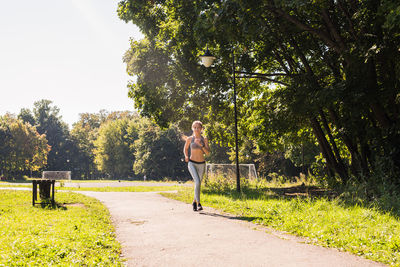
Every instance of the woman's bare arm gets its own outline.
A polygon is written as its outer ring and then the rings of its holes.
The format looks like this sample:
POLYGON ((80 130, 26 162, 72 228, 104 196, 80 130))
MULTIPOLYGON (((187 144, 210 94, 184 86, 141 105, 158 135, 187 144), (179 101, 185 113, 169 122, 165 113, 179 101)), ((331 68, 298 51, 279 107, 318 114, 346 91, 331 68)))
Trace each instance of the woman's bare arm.
POLYGON ((202 148, 203 152, 207 155, 209 155, 210 151, 209 145, 208 143, 208 139, 206 138, 204 138, 204 146, 202 148))
POLYGON ((185 162, 188 162, 189 160, 188 151, 190 143, 190 138, 192 137, 188 137, 186 140, 183 152, 185 157, 185 162))

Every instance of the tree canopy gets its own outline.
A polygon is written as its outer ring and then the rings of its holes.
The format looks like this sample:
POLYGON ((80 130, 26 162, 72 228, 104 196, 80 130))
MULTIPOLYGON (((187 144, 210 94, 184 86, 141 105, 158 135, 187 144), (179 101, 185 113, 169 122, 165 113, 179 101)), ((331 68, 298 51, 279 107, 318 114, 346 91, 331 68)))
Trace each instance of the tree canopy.
POLYGON ((53 101, 42 99, 34 103, 34 106, 32 111, 23 108, 18 116, 19 118, 35 127, 39 134, 45 135, 49 146, 51 147, 48 157, 46 167, 47 170, 64 170, 69 168, 69 162, 72 158, 71 152, 76 149, 72 141, 70 140, 68 127, 59 114, 59 108, 51 103, 53 101))
POLYGON ((101 110, 97 113, 81 113, 78 121, 74 123, 70 131, 59 115, 59 109, 48 100, 35 101, 33 110, 22 108, 18 116, 7 113, 0 117, 0 175, 9 178, 18 178, 28 175, 35 177, 41 176, 40 171, 56 168, 56 170, 71 170, 73 179, 92 179, 96 178, 119 179, 142 179, 145 175, 150 179, 160 180, 165 178, 172 179, 186 179, 190 177, 184 162, 181 161, 183 148, 182 133, 174 124, 164 130, 148 119, 141 117, 135 112, 127 111, 111 111, 101 110), (53 141, 53 146, 48 145, 48 140, 53 141), (48 164, 50 160, 53 165, 48 164), (39 134, 38 130, 44 133, 39 134))
POLYGON ((118 15, 123 20, 138 25, 145 36, 143 40, 131 42, 131 47, 126 53, 124 59, 129 74, 137 76, 136 81, 130 84, 130 95, 141 114, 151 117, 163 127, 174 121, 186 126, 188 121, 199 118, 211 125, 221 122, 228 131, 213 135, 220 140, 232 140, 232 92, 230 82, 233 51, 235 55, 236 71, 259 73, 258 79, 239 79, 238 99, 240 136, 255 140, 262 151, 270 151, 289 144, 304 143, 312 131, 312 138, 317 142, 331 177, 345 184, 352 176, 361 181, 384 181, 400 184, 398 177, 400 161, 399 111, 400 61, 400 3, 394 0, 336 1, 271 1, 212 0, 202 1, 168 0, 142 1, 124 0, 119 3, 118 15), (212 68, 207 69, 199 65, 198 57, 207 46, 218 59, 212 68))
POLYGON ((16 173, 24 171, 37 171, 45 166, 47 162, 47 157, 51 147, 47 143, 45 135, 40 135, 37 131, 35 127, 16 118, 10 115, 0 116, 0 166, 1 174, 5 173, 16 173))
POLYGON ((135 130, 131 125, 133 122, 126 118, 125 119, 111 120, 105 123, 99 128, 99 132, 97 138, 94 143, 95 147, 94 153, 95 155, 95 162, 98 166, 99 170, 107 174, 111 177, 128 177, 133 175, 132 167, 135 160, 134 159, 132 145, 137 134, 135 130))
POLYGON ((177 178, 189 177, 189 175, 182 156, 183 146, 183 142, 181 138, 181 133, 177 127, 173 125, 167 129, 162 130, 157 125, 146 119, 142 119, 138 126, 138 136, 134 143, 135 153, 135 161, 133 167, 136 175, 145 176, 153 179, 159 177, 176 179, 177 178))

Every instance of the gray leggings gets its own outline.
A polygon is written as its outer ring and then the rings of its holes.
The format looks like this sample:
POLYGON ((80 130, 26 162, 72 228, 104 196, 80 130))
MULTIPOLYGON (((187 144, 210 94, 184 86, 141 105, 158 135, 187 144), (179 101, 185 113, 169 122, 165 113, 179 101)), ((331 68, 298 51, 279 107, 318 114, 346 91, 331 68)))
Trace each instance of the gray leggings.
POLYGON ((201 183, 204 173, 206 165, 205 163, 196 163, 189 161, 188 164, 188 168, 191 175, 195 183, 194 196, 195 201, 198 203, 200 203, 200 193, 201 183))

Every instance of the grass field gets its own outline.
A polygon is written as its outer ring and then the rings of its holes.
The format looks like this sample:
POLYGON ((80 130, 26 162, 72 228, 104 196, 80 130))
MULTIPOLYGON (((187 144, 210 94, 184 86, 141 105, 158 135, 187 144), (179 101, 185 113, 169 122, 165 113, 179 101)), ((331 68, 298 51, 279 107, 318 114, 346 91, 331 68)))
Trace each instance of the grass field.
POLYGON ((183 186, 137 186, 115 187, 111 187, 108 186, 104 187, 79 187, 81 188, 73 187, 57 187, 55 188, 59 190, 80 191, 88 191, 107 192, 144 192, 165 191, 174 191, 179 189, 183 186))
MULTIPOLYGON (((311 243, 346 251, 366 258, 395 266, 400 266, 400 223, 399 218, 391 213, 382 211, 375 207, 365 207, 347 204, 338 199, 325 196, 315 197, 310 197, 305 194, 294 194, 293 190, 288 190, 289 194, 282 194, 283 190, 278 188, 268 189, 268 187, 255 189, 250 187, 246 189, 240 194, 233 190, 213 190, 205 187, 202 191, 201 202, 203 206, 209 206, 237 216, 242 219, 300 236, 305 237, 311 243)), ((188 203, 193 201, 193 188, 182 188, 176 193, 161 193, 165 196, 188 203)))
MULTIPOLYGON (((114 183, 117 185, 119 185, 119 182, 114 180, 109 181, 99 180, 89 180, 77 181, 63 181, 59 182, 57 181, 56 185, 59 184, 61 185, 55 187, 56 190, 77 191, 86 191, 109 192, 143 192, 166 191, 172 191, 177 190, 183 186, 181 185, 176 185, 176 182, 164 182, 148 181, 144 182, 134 181, 126 181, 130 186, 126 186, 126 182, 123 186, 106 186, 92 187, 80 186, 78 185, 82 183, 99 183, 99 185, 107 183, 114 183), (65 183, 76 183, 78 186, 70 187, 64 186, 65 183), (161 185, 154 185, 155 182, 161 185), (142 185, 147 184, 149 185, 142 185)), ((24 184, 18 183, 0 182, 0 187, 6 188, 9 187, 15 187, 32 188, 30 181, 26 181, 24 184)))
MULTIPOLYGON (((384 211, 374 205, 360 205, 342 201, 340 197, 311 186, 288 185, 284 187, 272 183, 252 186, 246 186, 240 194, 231 187, 204 187, 202 191, 202 204, 238 216, 238 218, 304 237, 311 243, 346 251, 373 260, 400 267, 400 221, 397 212, 384 211)), ((6 190, 2 190, 0 196, 0 252, 0 266, 38 265, 115 266, 122 264, 119 254, 120 247, 114 236, 108 212, 97 200, 79 194, 56 192, 57 203, 69 203, 53 209, 36 207, 31 207, 31 193, 6 190)), ((178 190, 178 193, 161 193, 165 196, 191 204, 193 197, 193 188, 185 186, 130 186, 126 187, 69 188, 57 187, 64 190, 117 191, 133 192, 178 190)))
MULTIPOLYGON (((183 186, 164 184, 160 186, 92 187, 56 187, 55 199, 57 203, 57 207, 42 207, 37 205, 32 208, 32 195, 31 191, 5 190, 0 190, 0 266, 123 266, 123 261, 120 257, 120 245, 115 239, 108 210, 98 200, 76 193, 63 191, 131 192, 141 192, 177 190, 183 186)), ((18 183, 0 183, 0 187, 32 187, 32 185, 22 185, 18 183)))
POLYGON ((79 194, 57 192, 56 197, 58 205, 54 208, 49 207, 45 208, 39 206, 33 207, 31 200, 32 193, 27 191, 0 190, 0 266, 123 266, 123 262, 120 256, 120 245, 116 240, 108 211, 98 200, 79 194))

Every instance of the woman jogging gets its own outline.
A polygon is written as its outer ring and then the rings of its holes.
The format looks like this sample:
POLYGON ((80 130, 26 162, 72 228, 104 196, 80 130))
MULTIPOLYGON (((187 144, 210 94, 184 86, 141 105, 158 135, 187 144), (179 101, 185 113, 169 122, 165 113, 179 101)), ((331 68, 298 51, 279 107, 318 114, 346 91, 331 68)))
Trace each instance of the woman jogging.
POLYGON ((184 148, 185 162, 188 162, 188 168, 191 175, 195 183, 193 209, 195 211, 203 209, 200 203, 200 193, 201 181, 203 177, 205 170, 206 165, 204 155, 209 155, 210 149, 208 143, 208 139, 203 137, 201 134, 203 129, 202 123, 199 121, 193 121, 192 127, 193 135, 187 138, 184 148), (190 158, 189 156, 188 151, 190 146, 190 158))

